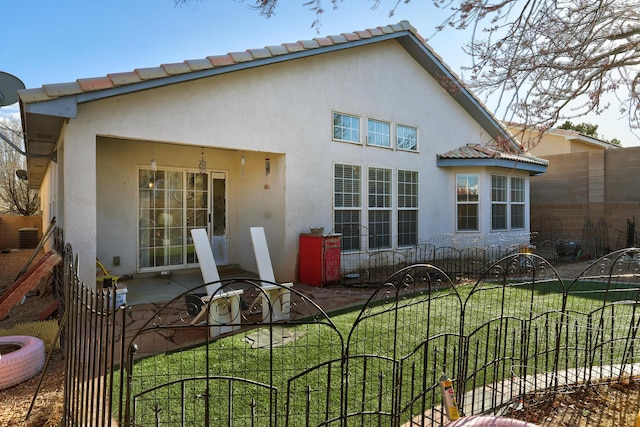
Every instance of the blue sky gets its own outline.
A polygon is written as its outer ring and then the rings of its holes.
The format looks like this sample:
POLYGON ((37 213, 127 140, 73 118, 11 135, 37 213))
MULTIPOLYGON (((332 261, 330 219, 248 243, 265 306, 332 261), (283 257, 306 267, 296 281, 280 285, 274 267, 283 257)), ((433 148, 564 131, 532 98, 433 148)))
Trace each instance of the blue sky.
MULTIPOLYGON (((195 0, 192 5, 176 7, 172 0, 2 0, 0 4, 4 38, 0 70, 20 78, 27 88, 39 87, 45 84, 67 82, 119 72, 223 54, 370 28, 408 20, 452 69, 464 77, 461 67, 470 63, 462 48, 469 37, 467 33, 449 29, 436 34, 434 28, 448 16, 446 12, 433 6, 432 0, 413 0, 406 4, 401 1, 392 17, 388 12, 398 0, 381 0, 377 9, 373 10, 374 0, 338 0, 338 8, 334 10, 330 0, 322 0, 325 10, 319 30, 310 27, 316 16, 303 5, 306 0, 281 0, 275 15, 268 19, 249 7, 255 0, 195 0)), ((600 137, 621 139, 624 146, 640 145, 640 141, 628 132, 625 120, 611 114, 594 118, 589 122, 599 124, 600 137)), ((18 104, 1 108, 0 117, 17 116, 18 104)))

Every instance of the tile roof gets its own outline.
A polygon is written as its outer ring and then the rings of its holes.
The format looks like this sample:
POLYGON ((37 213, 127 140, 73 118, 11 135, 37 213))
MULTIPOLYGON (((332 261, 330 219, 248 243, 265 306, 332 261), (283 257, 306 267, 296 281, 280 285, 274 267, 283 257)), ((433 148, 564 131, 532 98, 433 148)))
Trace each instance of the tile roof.
POLYGON ((548 161, 538 158, 527 153, 523 150, 519 153, 515 153, 499 150, 486 144, 468 144, 464 146, 439 155, 438 156, 439 159, 453 159, 478 160, 495 159, 529 163, 540 165, 548 165, 548 161))
POLYGON ((354 41, 368 39, 382 35, 408 31, 426 45, 426 42, 411 25, 407 20, 399 23, 340 35, 323 37, 257 49, 249 49, 243 52, 232 52, 225 55, 211 56, 202 59, 186 60, 182 63, 164 64, 157 67, 136 69, 130 72, 109 74, 103 77, 79 79, 75 82, 52 84, 46 84, 39 88, 27 89, 19 91, 20 100, 24 103, 34 103, 46 101, 62 97, 115 88, 137 83, 205 70, 225 67, 248 62, 271 58, 292 53, 307 51, 325 47, 349 43, 354 41))

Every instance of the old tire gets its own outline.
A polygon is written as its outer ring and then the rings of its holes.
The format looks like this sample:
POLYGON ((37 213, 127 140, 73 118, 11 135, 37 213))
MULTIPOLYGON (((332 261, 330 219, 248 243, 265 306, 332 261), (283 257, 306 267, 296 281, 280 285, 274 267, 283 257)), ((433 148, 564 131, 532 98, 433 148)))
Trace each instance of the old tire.
POLYGON ((0 338, 0 345, 14 345, 20 347, 15 351, 10 352, 0 356, 0 390, 16 385, 31 378, 40 372, 44 366, 45 358, 44 340, 30 336, 6 336, 0 338))
POLYGON ((497 416, 470 416, 461 418, 451 423, 447 424, 447 427, 499 427, 538 427, 537 425, 520 420, 497 416))

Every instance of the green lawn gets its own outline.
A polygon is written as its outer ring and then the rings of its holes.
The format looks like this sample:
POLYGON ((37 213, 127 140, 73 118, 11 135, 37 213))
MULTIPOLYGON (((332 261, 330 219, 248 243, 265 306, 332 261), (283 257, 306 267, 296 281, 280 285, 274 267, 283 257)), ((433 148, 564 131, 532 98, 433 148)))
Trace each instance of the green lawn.
MULTIPOLYGON (((626 337, 635 315, 635 305, 627 302, 637 298, 637 289, 628 288, 615 292, 607 291, 604 283, 582 282, 574 284, 563 308, 563 284, 556 281, 522 283, 504 287, 488 281, 477 287, 469 285, 403 297, 400 310, 387 310, 389 305, 374 306, 361 318, 359 310, 339 314, 326 321, 286 325, 286 331, 298 336, 293 342, 272 349, 252 347, 244 331, 209 344, 178 352, 160 354, 137 362, 134 367, 131 384, 133 395, 152 389, 136 401, 136 421, 143 425, 154 425, 156 417, 165 424, 201 425, 206 417, 215 425, 223 425, 229 413, 243 426, 253 418, 262 426, 276 414, 290 414, 289 425, 315 424, 339 415, 341 405, 345 402, 350 413, 378 413, 391 411, 395 378, 402 378, 399 405, 409 408, 417 396, 426 391, 428 402, 439 404, 437 381, 442 368, 454 373, 462 353, 467 361, 467 373, 475 377, 467 383, 468 390, 480 384, 497 382, 514 374, 512 366, 518 365, 518 374, 550 369, 557 362, 562 369, 588 364, 620 360, 626 348, 624 340, 615 340, 619 336, 626 337), (341 394, 343 351, 357 358, 348 359, 346 397, 341 394), (465 349, 458 348, 461 321, 469 344, 465 349), (217 415, 205 413, 209 401, 217 415), (596 351, 584 351, 589 342, 596 351), (616 303, 604 305, 604 297, 616 303)), ((372 424, 378 415, 363 415, 364 425, 372 424)))

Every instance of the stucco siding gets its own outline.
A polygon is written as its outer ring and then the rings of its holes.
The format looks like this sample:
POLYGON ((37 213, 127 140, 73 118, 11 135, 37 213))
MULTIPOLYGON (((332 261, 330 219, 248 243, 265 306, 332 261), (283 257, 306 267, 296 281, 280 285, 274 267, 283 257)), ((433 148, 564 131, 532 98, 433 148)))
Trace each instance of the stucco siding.
MULTIPOLYGON (((117 274, 129 274, 136 271, 137 194, 138 168, 149 164, 152 157, 156 159, 159 167, 197 169, 202 149, 209 169, 228 173, 229 200, 230 261, 250 270, 254 268, 248 230, 250 226, 265 226, 277 280, 295 280, 299 235, 312 226, 333 227, 333 165, 337 162, 363 166, 363 174, 369 166, 387 168, 419 171, 419 241, 425 241, 431 236, 455 232, 455 170, 436 167, 436 155, 469 143, 486 142, 485 134, 469 114, 394 40, 366 46, 221 75, 106 99, 80 105, 77 119, 72 119, 66 137, 64 170, 66 186, 66 206, 74 206, 74 210, 65 210, 67 239, 83 257, 86 270, 93 268, 93 255, 99 256, 117 274), (332 111, 361 116, 364 141, 367 118, 391 122, 393 134, 396 123, 418 128, 419 153, 332 141, 332 111), (266 156, 271 159, 271 173, 266 175, 264 165, 266 156), (109 265, 114 256, 120 256, 121 266, 109 265), (240 158, 244 152, 245 164, 241 171, 240 158)), ((484 222, 481 232, 488 232, 484 222)))

